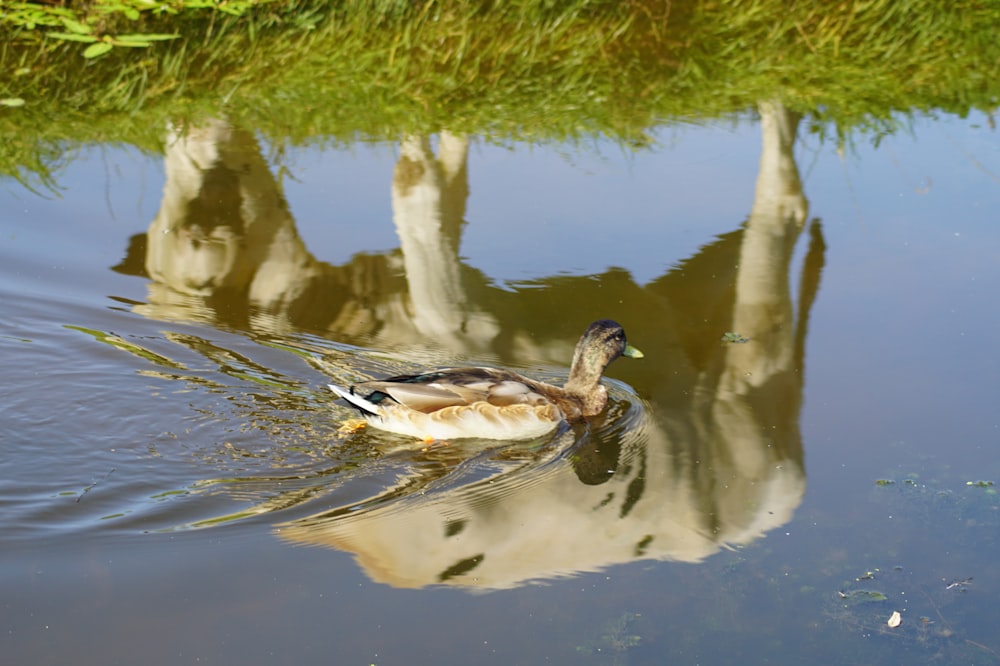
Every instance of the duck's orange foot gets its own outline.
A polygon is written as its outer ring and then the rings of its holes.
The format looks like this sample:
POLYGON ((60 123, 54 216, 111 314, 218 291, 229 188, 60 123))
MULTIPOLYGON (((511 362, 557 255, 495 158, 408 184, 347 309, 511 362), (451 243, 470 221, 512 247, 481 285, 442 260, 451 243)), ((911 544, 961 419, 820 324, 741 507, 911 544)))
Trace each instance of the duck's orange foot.
POLYGON ((345 419, 336 432, 337 435, 341 437, 346 437, 354 434, 362 430, 367 426, 367 422, 363 419, 345 419))
POLYGON ((422 441, 424 445, 421 449, 422 452, 425 452, 432 448, 439 447, 447 446, 450 444, 446 441, 442 440, 438 440, 428 435, 423 437, 422 441))

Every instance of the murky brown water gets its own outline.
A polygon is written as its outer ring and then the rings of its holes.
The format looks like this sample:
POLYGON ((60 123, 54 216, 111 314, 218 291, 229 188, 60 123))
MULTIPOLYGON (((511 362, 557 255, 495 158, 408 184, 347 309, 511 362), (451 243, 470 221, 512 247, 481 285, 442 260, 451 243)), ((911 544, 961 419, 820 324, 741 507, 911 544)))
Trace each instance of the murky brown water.
POLYGON ((170 140, 162 161, 115 149, 86 149, 61 175, 61 196, 42 199, 9 183, 0 201, 0 336, 5 380, 0 387, 0 553, 2 650, 11 663, 248 663, 505 664, 804 663, 999 663, 996 550, 1000 507, 992 482, 1000 482, 996 287, 1000 282, 1000 142, 978 119, 920 121, 913 132, 845 155, 797 136, 790 115, 766 108, 762 122, 663 134, 664 148, 625 158, 617 147, 501 150, 452 136, 342 152, 305 151, 288 157, 292 178, 280 179, 249 131, 219 123, 170 140), (424 451, 395 436, 338 431, 349 410, 333 401, 324 386, 444 364, 497 364, 559 382, 585 324, 602 316, 620 320, 645 359, 616 361, 608 373, 613 405, 601 419, 528 444, 457 442, 424 451), (885 625, 894 609, 903 614, 900 628, 885 625))

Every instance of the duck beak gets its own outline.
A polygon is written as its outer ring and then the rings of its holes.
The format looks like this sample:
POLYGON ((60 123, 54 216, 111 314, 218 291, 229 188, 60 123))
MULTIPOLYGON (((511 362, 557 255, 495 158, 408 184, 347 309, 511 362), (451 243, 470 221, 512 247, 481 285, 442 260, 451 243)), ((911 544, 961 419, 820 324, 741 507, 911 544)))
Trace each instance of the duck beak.
POLYGON ((625 348, 622 353, 622 355, 632 358, 643 358, 644 354, 638 349, 630 344, 626 344, 625 348))

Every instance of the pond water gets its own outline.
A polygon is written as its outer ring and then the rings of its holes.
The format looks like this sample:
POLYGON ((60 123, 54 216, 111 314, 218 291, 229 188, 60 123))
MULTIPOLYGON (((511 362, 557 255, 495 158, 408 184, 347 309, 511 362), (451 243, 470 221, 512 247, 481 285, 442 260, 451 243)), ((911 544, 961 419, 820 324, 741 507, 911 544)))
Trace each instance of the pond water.
POLYGON ((632 154, 615 145, 501 146, 460 136, 410 137, 395 144, 284 151, 279 160, 247 130, 218 121, 167 135, 164 156, 113 146, 82 147, 58 176, 58 195, 39 196, 9 181, 0 195, 0 340, 5 380, 0 387, 0 558, 2 647, 6 663, 209 663, 482 664, 1000 663, 997 548, 1000 421, 997 287, 1000 283, 1000 142, 984 116, 915 119, 911 131, 842 150, 801 132, 792 113, 765 105, 760 115, 729 124, 661 130, 656 148, 632 154), (618 319, 646 358, 617 360, 606 373, 613 403, 602 417, 533 442, 422 442, 340 426, 352 413, 325 386, 444 365, 500 364, 555 383, 564 379, 576 339, 591 320, 618 319))

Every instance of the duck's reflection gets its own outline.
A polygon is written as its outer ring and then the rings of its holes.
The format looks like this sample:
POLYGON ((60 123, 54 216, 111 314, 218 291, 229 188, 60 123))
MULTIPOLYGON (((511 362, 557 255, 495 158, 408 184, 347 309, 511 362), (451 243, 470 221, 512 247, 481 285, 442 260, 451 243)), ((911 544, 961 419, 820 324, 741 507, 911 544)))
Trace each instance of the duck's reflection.
POLYGON ((818 224, 813 225, 795 306, 789 284, 794 249, 805 223, 807 207, 793 153, 799 117, 777 104, 760 105, 763 145, 753 206, 744 226, 710 243, 676 269, 642 287, 618 269, 598 276, 551 278, 518 293, 495 288, 478 272, 458 260, 467 191, 466 138, 444 134, 435 156, 426 137, 404 139, 392 187, 393 217, 401 244, 398 252, 357 257, 344 267, 316 261, 298 237, 291 214, 251 135, 219 122, 173 134, 167 150, 167 181, 162 208, 146 237, 145 263, 151 281, 149 303, 136 307, 150 317, 211 320, 271 333, 307 330, 377 348, 440 345, 458 356, 486 352, 497 358, 568 363, 579 329, 594 316, 613 316, 625 324, 648 358, 620 372, 644 399, 621 390, 618 398, 632 405, 618 430, 565 431, 559 445, 499 465, 497 456, 473 460, 491 471, 462 476, 459 462, 421 483, 401 485, 374 498, 280 526, 282 538, 350 550, 373 579, 400 586, 437 584, 499 588, 644 557, 697 561, 726 544, 744 544, 790 519, 804 492, 803 448, 799 428, 807 319, 818 287, 824 247, 818 224))
MULTIPOLYGON (((280 537, 298 543, 329 546, 352 553, 369 578, 401 588, 441 584, 484 589, 513 587, 534 580, 563 576, 644 558, 697 562, 726 545, 743 545, 789 520, 805 489, 801 457, 788 456, 773 448, 750 450, 754 442, 736 441, 728 449, 721 440, 695 459, 687 447, 665 439, 662 429, 646 414, 626 432, 596 432, 557 457, 498 469, 492 474, 458 472, 476 480, 464 483, 459 478, 380 501, 344 507, 278 527, 280 537)), ((573 432, 562 435, 572 443, 573 432)))

